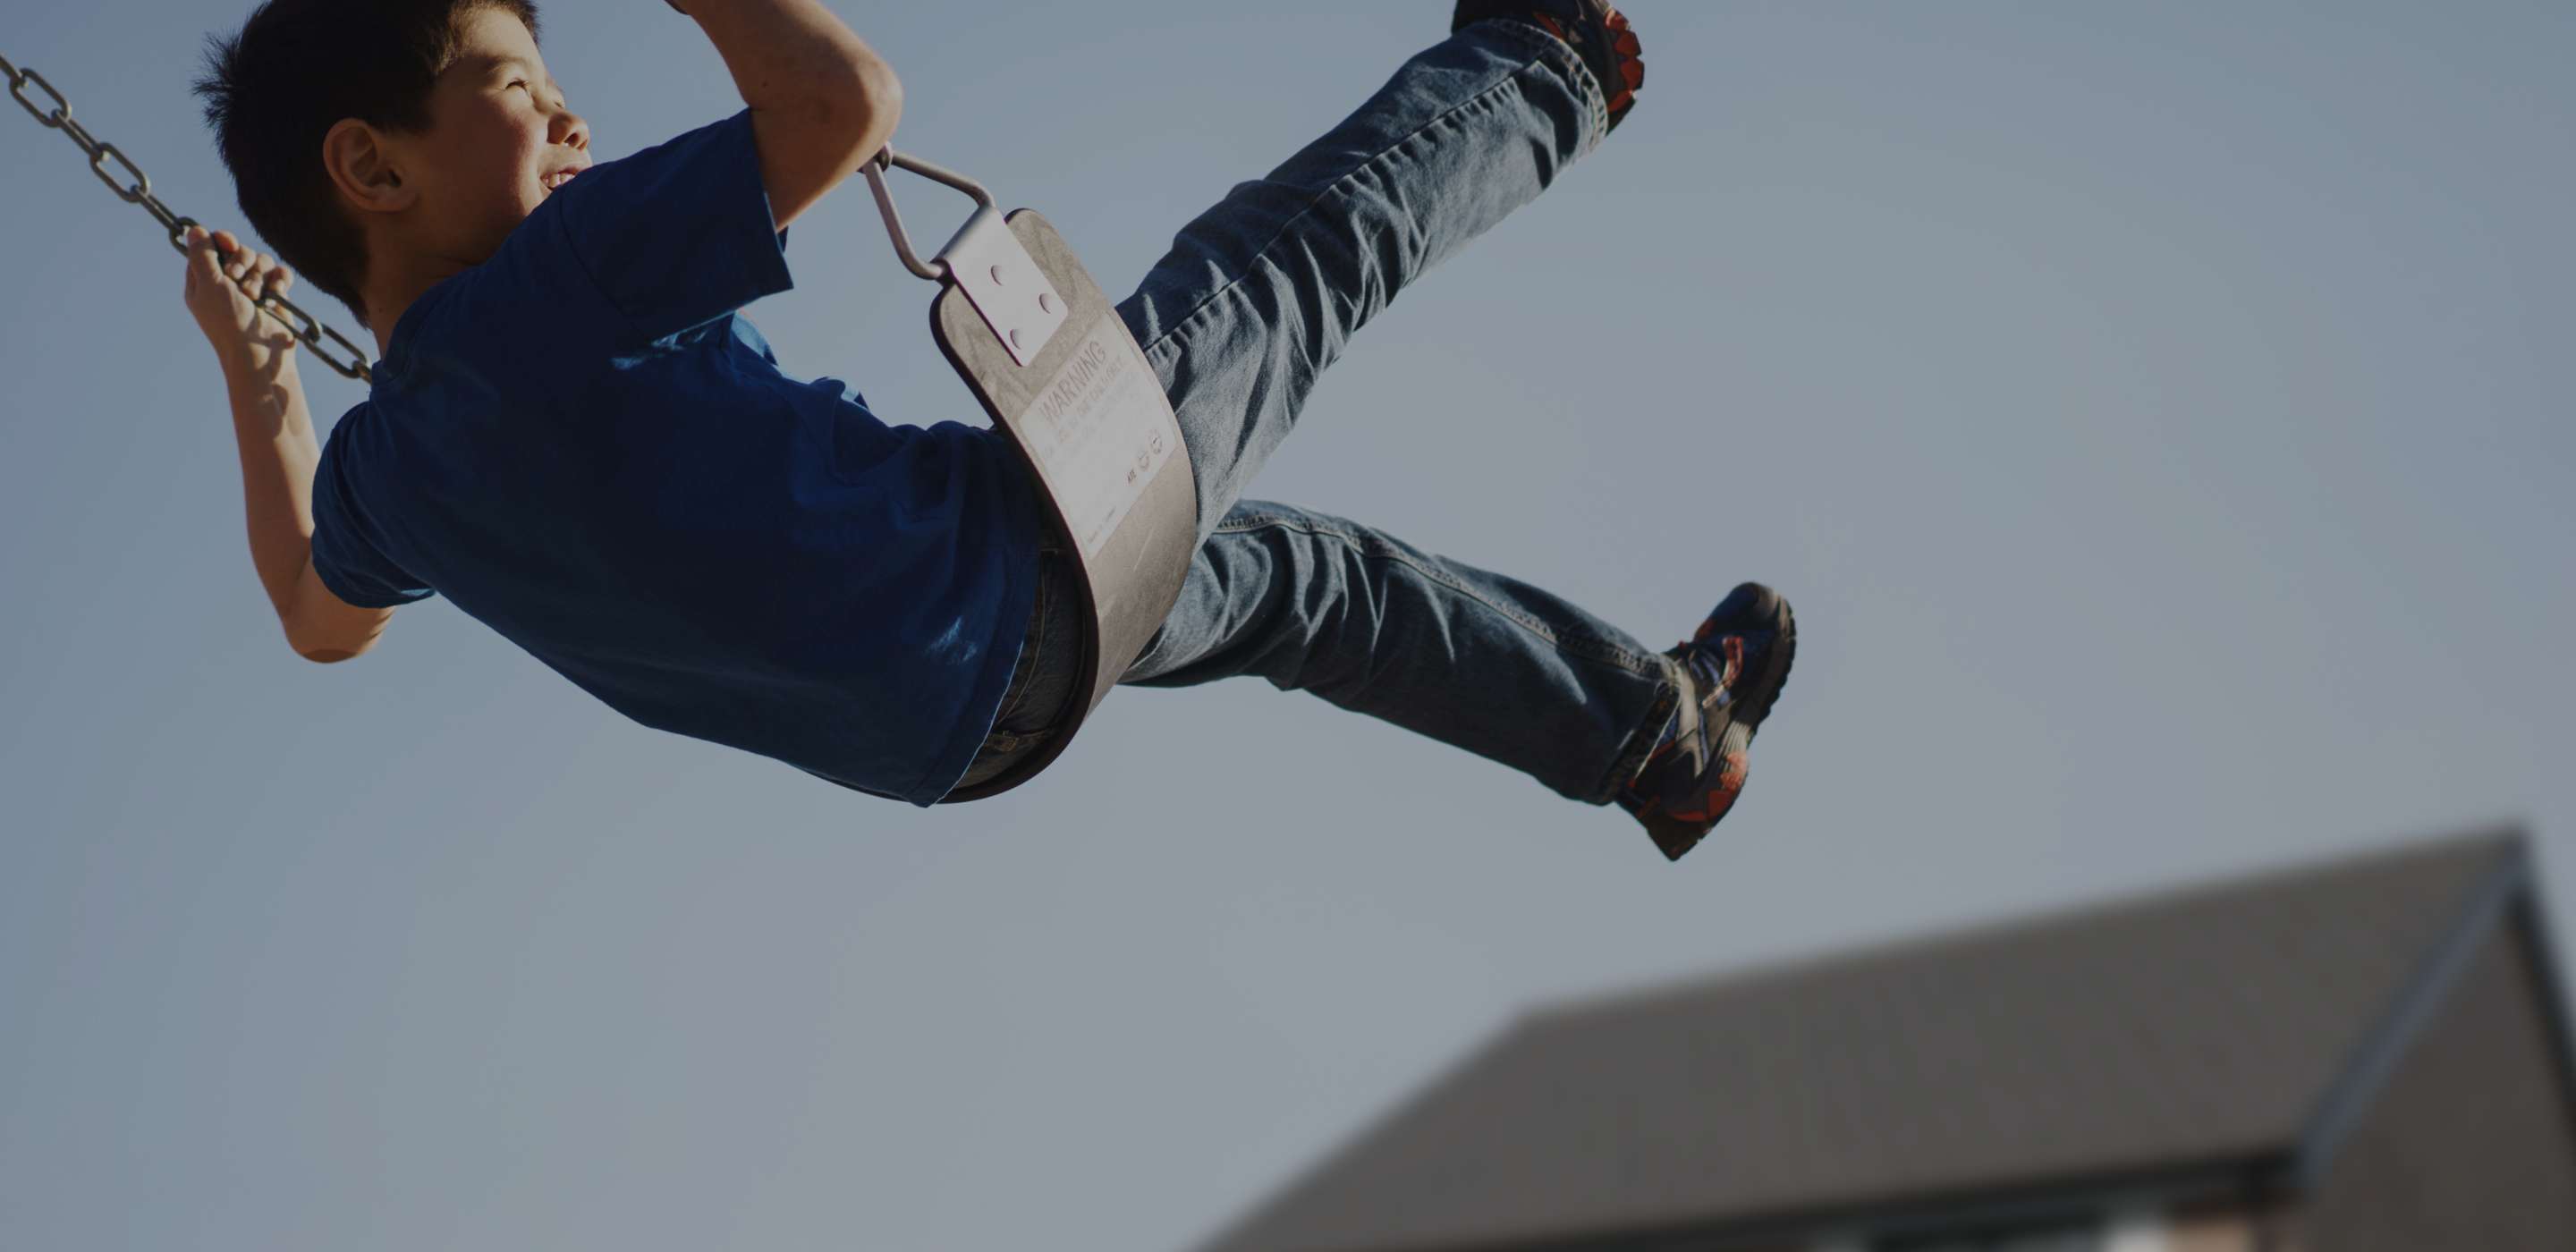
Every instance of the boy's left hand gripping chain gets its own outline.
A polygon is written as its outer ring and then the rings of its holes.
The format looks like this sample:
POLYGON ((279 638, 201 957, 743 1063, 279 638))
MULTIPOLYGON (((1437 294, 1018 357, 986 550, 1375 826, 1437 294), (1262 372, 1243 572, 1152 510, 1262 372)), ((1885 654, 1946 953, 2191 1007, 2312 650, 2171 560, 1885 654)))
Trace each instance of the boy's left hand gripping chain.
MULTIPOLYGON (((148 175, 112 143, 98 141, 72 115, 71 103, 35 70, 19 68, 0 56, 0 75, 7 79, 10 94, 41 126, 64 133, 88 158, 92 172, 123 200, 139 205, 165 229, 171 245, 184 256, 190 251, 184 239, 188 229, 200 225, 193 219, 176 215, 151 192, 148 175), (27 94, 31 85, 51 103, 49 109, 27 94), (123 178, 109 169, 111 163, 122 171, 123 178)), ((260 310, 288 329, 316 358, 343 376, 364 382, 371 380, 367 354, 355 343, 284 298, 271 295, 257 300, 260 310)))

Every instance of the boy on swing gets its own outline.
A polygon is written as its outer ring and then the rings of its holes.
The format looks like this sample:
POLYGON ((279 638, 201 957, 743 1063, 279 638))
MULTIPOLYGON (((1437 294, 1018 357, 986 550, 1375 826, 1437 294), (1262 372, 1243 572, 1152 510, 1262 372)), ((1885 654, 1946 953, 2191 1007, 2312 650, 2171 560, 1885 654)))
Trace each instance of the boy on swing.
MULTIPOLYGON (((1004 434, 977 426, 888 426, 838 381, 790 378, 739 309, 789 286, 785 228, 888 144, 903 103, 895 73, 818 0, 679 0, 730 70, 747 109, 636 155, 593 166, 589 130, 544 69, 532 0, 269 0, 213 52, 201 91, 245 214, 286 263, 355 312, 380 350, 370 394, 317 446, 287 337, 252 304, 295 276, 224 232, 192 234, 185 300, 222 362, 237 427, 254 564, 296 652, 329 663, 367 652, 398 607, 438 593, 639 723, 760 753, 859 791, 928 807, 1045 740, 1071 704, 1081 622, 1065 554, 1004 434)), ((1726 814, 1745 782, 1747 750, 1789 672, 1796 639, 1788 606, 1765 587, 1738 586, 1681 646, 1659 654, 1558 597, 1336 517, 1239 498, 1346 339, 1407 284, 1536 195, 1626 118, 1644 78, 1635 33, 1604 0, 1458 0, 1449 38, 1415 57, 1338 128, 1196 218, 1119 309, 1176 410, 1200 500, 1200 543, 1179 602, 1122 683, 1171 687, 1254 673, 1504 763, 1572 800, 1622 806, 1677 860, 1726 814)))

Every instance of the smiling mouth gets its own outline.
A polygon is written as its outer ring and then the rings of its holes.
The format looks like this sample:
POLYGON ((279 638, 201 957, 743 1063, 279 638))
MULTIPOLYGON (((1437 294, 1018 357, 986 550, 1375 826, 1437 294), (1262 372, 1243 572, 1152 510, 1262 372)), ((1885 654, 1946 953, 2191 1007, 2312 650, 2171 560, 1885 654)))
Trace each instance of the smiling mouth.
POLYGON ((543 191, 549 194, 569 182, 582 171, 577 168, 557 172, 542 179, 540 184, 543 191))

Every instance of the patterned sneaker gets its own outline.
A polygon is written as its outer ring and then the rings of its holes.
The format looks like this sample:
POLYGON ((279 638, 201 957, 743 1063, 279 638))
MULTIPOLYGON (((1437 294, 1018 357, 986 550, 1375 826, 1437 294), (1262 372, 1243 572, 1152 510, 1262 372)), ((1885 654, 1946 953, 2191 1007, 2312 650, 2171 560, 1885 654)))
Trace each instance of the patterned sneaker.
POLYGON ((1696 699, 1684 699, 1639 774, 1619 794, 1616 801, 1642 824, 1669 860, 1678 860, 1728 813, 1747 779, 1749 745, 1778 697, 1794 661, 1796 638, 1794 618, 1786 601, 1767 587, 1748 582, 1736 588, 1703 622, 1692 639, 1667 652, 1692 676, 1696 699))
POLYGON ((1474 23, 1498 18, 1516 20, 1539 26, 1575 50, 1607 94, 1610 129, 1615 130, 1634 106, 1635 94, 1645 82, 1640 43, 1628 19, 1604 0, 1459 0, 1453 16, 1452 34, 1474 23))

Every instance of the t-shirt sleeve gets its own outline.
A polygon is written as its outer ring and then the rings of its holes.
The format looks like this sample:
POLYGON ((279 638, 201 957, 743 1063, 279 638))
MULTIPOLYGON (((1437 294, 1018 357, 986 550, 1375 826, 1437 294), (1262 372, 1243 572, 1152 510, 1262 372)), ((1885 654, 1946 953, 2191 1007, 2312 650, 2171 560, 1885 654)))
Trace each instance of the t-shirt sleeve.
POLYGON ((792 286, 761 171, 749 110, 627 157, 595 166, 555 193, 554 220, 564 246, 610 305, 646 343, 680 334, 792 286))
POLYGON ((309 553, 316 575, 333 594, 352 606, 367 608, 389 608, 416 602, 435 593, 384 555, 377 533, 352 486, 347 468, 347 444, 336 429, 324 448, 316 471, 311 498, 314 529, 309 553))

